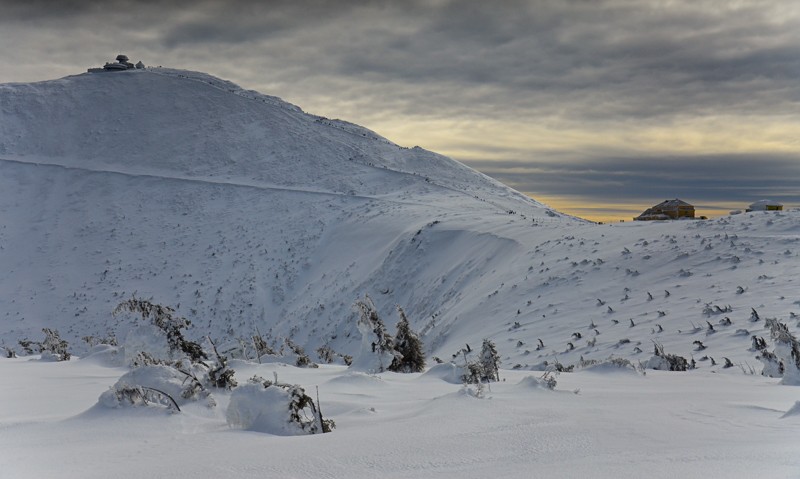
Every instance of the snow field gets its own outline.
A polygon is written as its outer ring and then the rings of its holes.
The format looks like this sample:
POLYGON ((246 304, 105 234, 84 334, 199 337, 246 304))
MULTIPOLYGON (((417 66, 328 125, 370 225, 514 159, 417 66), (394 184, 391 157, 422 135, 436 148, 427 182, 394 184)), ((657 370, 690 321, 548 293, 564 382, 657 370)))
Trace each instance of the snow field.
POLYGON ((213 392, 218 405, 211 410, 199 402, 183 406, 183 412, 174 414, 158 407, 110 409, 95 406, 99 397, 125 370, 105 367, 81 360, 62 363, 47 363, 21 359, 2 359, 0 369, 7 383, 0 420, 0 465, 6 477, 162 477, 183 478, 234 475, 238 477, 486 477, 624 477, 795 477, 800 465, 797 415, 782 417, 798 399, 796 388, 780 386, 773 379, 736 374, 647 372, 644 376, 634 372, 617 371, 562 373, 554 391, 532 386, 526 378, 537 373, 503 370, 501 383, 492 383, 482 400, 464 392, 463 388, 428 374, 357 374, 337 365, 305 370, 280 364, 260 365, 236 361, 232 365, 240 382, 256 373, 270 379, 275 371, 281 381, 301 384, 311 393, 318 384, 323 414, 335 420, 338 428, 331 434, 288 437, 231 429, 224 415, 230 393, 213 392))

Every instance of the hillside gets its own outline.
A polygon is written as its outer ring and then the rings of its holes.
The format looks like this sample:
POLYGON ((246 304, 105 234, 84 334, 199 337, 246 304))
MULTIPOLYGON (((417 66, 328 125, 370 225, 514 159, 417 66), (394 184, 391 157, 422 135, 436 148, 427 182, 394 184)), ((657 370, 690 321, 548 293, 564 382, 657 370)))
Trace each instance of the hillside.
POLYGON ((756 366, 749 337, 766 335, 763 321, 750 322, 752 308, 763 318, 778 317, 796 331, 800 304, 794 281, 800 272, 800 211, 753 213, 707 221, 598 225, 562 215, 452 160, 416 147, 403 148, 360 126, 307 114, 297 107, 201 73, 158 68, 117 73, 84 74, 42 83, 0 85, 0 267, 8 273, 0 278, 0 339, 7 345, 38 336, 42 327, 56 328, 79 350, 81 336, 125 335, 131 318, 110 315, 116 304, 134 294, 173 307, 195 324, 189 335, 232 340, 260 331, 277 346, 287 337, 311 351, 324 344, 341 353, 353 353, 359 346, 352 301, 369 293, 392 330, 395 303, 404 307, 431 354, 446 360, 466 345, 493 337, 507 367, 542 369, 545 361, 572 364, 583 358, 604 358, 612 354, 646 362, 656 340, 669 352, 697 358, 699 366, 720 370, 723 357, 756 366))

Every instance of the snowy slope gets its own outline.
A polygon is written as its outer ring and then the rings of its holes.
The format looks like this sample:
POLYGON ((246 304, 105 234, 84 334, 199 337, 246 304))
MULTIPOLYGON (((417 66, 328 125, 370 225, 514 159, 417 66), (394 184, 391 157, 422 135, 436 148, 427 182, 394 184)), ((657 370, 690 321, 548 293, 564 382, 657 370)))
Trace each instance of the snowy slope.
POLYGON ((466 343, 476 346, 485 336, 495 339, 506 367, 542 368, 544 361, 571 364, 583 358, 604 358, 612 354, 646 361, 656 340, 669 352, 696 357, 700 366, 720 370, 723 358, 754 364, 750 335, 765 335, 763 322, 749 322, 751 310, 786 321, 796 330, 798 259, 800 212, 750 213, 711 221, 596 225, 562 215, 454 161, 418 148, 405 149, 359 126, 306 114, 295 106, 200 73, 162 69, 105 74, 84 74, 43 83, 0 85, 0 267, 8 273, 0 278, 0 340, 12 346, 21 338, 37 339, 41 327, 56 327, 77 349, 82 335, 125 334, 131 318, 110 315, 116 304, 133 294, 175 307, 195 324, 189 335, 231 339, 261 331, 277 345, 287 336, 311 351, 325 344, 342 353, 353 353, 359 342, 351 303, 368 292, 392 329, 395 303, 405 308, 431 354, 447 360, 466 343), (704 314, 706 304, 732 307, 726 314, 704 314), (702 341, 707 348, 700 353, 693 341, 702 341), (718 325, 728 315, 733 325, 718 325))

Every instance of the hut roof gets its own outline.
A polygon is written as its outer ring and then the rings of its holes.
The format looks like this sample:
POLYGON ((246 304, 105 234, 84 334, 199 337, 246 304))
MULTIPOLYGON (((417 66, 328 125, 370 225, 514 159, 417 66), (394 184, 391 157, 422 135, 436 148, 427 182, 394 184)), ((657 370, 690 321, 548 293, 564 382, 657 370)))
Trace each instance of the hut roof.
POLYGON ((671 200, 666 200, 663 202, 658 204, 653 208, 663 208, 686 207, 693 207, 692 205, 686 202, 676 198, 671 200))
POLYGON ((750 205, 750 209, 755 209, 762 208, 768 206, 782 206, 784 205, 779 202, 765 199, 754 202, 750 205))

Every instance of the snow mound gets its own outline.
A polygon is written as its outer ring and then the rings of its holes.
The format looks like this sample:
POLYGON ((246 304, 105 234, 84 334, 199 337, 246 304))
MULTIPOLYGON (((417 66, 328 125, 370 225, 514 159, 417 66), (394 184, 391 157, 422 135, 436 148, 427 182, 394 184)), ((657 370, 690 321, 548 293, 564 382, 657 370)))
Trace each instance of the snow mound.
POLYGON ((447 363, 437 364, 420 376, 423 378, 435 378, 453 384, 462 384, 463 382, 462 377, 464 373, 463 368, 451 362, 452 363, 447 363))
POLYGON ((796 401, 794 405, 783 415, 782 414, 781 418, 785 418, 795 416, 800 416, 800 401, 796 401))
POLYGON ((611 374, 619 373, 626 374, 638 374, 635 365, 629 361, 623 358, 612 357, 605 360, 598 361, 587 364, 579 368, 580 370, 594 373, 611 374))
POLYGON ((120 367, 125 365, 124 352, 121 352, 119 347, 107 344, 99 344, 92 347, 80 360, 91 362, 108 367, 120 367))
POLYGON ((383 380, 377 376, 356 371, 351 371, 347 373, 333 378, 326 382, 327 384, 359 387, 367 387, 382 386, 385 384, 383 380))
POLYGON ((521 380, 514 386, 515 390, 521 391, 544 390, 553 390, 556 385, 556 379, 551 375, 537 377, 528 375, 521 380))
POLYGON ((324 431, 329 432, 328 426, 332 429, 333 425, 332 421, 323 421, 311 399, 306 396, 302 387, 287 385, 275 385, 268 383, 251 382, 233 389, 226 415, 227 422, 230 427, 282 436, 302 435, 319 433, 324 431), (321 426, 320 421, 329 423, 321 426))

